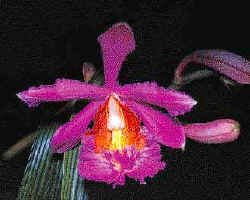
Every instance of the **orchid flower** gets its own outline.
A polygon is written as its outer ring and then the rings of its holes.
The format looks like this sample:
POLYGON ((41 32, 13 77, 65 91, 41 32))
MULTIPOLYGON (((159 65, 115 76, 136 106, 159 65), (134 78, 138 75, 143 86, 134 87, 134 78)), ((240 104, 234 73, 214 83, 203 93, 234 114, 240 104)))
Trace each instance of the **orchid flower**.
POLYGON ((152 177, 165 168, 165 162, 161 161, 160 144, 170 147, 184 149, 185 145, 185 134, 182 125, 176 123, 170 118, 188 112, 197 102, 189 96, 181 92, 161 87, 154 82, 149 82, 119 85, 117 81, 118 74, 122 64, 126 58, 135 48, 135 40, 132 30, 128 24, 124 23, 117 23, 110 28, 98 37, 98 41, 101 47, 103 59, 105 80, 103 86, 85 83, 77 80, 59 79, 52 85, 44 85, 37 87, 32 87, 25 91, 18 93, 17 96, 31 107, 36 106, 41 102, 52 101, 65 101, 77 99, 88 99, 92 101, 68 122, 60 127, 55 133, 51 141, 51 148, 52 152, 62 153, 72 148, 81 141, 82 145, 81 151, 79 156, 78 169, 79 175, 85 179, 110 183, 114 185, 125 185, 125 176, 138 180, 145 184, 144 177, 152 177), (150 107, 150 104, 165 108, 169 115, 163 113, 150 107), (88 126, 93 119, 93 126, 90 130, 88 126))

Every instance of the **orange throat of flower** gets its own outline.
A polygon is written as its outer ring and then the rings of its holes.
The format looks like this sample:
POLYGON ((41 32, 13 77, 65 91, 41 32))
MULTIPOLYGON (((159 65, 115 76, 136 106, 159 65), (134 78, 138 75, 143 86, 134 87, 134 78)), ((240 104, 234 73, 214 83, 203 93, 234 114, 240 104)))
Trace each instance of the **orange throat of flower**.
POLYGON ((119 98, 115 95, 111 95, 103 105, 99 109, 95 116, 93 129, 86 134, 94 134, 95 138, 96 152, 100 152, 103 150, 118 150, 122 152, 124 148, 133 145, 136 149, 140 149, 144 147, 145 143, 145 137, 140 132, 140 121, 136 115, 125 105, 120 102, 119 98))

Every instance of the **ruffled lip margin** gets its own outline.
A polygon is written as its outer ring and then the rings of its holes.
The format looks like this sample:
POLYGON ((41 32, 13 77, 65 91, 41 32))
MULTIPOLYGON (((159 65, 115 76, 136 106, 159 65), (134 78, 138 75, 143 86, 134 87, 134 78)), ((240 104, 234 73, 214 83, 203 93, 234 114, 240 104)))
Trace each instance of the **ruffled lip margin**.
POLYGON ((127 176, 136 180, 139 180, 142 185, 146 183, 144 179, 147 177, 154 177, 159 171, 165 169, 166 163, 161 160, 160 147, 158 143, 154 140, 147 138, 145 147, 139 150, 132 146, 126 147, 122 152, 116 151, 104 150, 100 153, 95 153, 95 144, 93 135, 91 135, 82 137, 82 142, 83 144, 79 155, 78 170, 79 175, 84 178, 88 180, 103 182, 106 182, 113 185, 113 189, 118 185, 124 185, 126 177, 127 176))

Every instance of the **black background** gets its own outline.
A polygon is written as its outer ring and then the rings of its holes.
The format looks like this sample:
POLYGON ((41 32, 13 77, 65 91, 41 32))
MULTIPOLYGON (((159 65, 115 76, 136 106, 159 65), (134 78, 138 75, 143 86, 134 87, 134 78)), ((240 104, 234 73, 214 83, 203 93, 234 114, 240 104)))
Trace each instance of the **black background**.
MULTIPOLYGON (((36 108, 30 109, 16 97, 16 93, 26 89, 30 86, 37 86, 41 84, 51 84, 59 77, 78 79, 82 79, 81 68, 82 62, 87 61, 91 62, 98 68, 102 67, 100 48, 96 40, 98 36, 113 24, 121 21, 126 22, 133 28, 137 46, 135 51, 129 56, 124 64, 119 77, 121 83, 156 80, 160 85, 165 86, 170 84, 174 70, 183 57, 197 49, 225 49, 250 59, 249 18, 248 6, 237 3, 222 3, 207 1, 190 0, 184 1, 171 1, 161 0, 130 2, 117 0, 116 1, 8 1, 0 1, 0 91, 1 95, 0 108, 0 153, 25 135, 35 130, 40 123, 64 104, 60 103, 51 103, 43 104, 36 108)), ((249 97, 250 87, 245 85, 228 88, 215 76, 201 81, 196 81, 183 89, 200 103, 189 113, 180 118, 186 122, 204 122, 222 118, 233 118, 241 123, 241 134, 238 140, 229 144, 212 145, 198 144, 188 139, 185 152, 167 148, 163 148, 164 159, 168 162, 165 170, 159 173, 152 179, 147 179, 147 185, 139 185, 136 181, 128 180, 126 185, 113 190, 110 185, 86 181, 86 189, 92 199, 127 199, 131 200, 144 199, 188 199, 249 199, 248 185, 250 176, 249 149, 250 108, 249 97)), ((8 162, 1 162, 0 180, 1 184, 0 199, 15 199, 27 160, 29 148, 8 162)))

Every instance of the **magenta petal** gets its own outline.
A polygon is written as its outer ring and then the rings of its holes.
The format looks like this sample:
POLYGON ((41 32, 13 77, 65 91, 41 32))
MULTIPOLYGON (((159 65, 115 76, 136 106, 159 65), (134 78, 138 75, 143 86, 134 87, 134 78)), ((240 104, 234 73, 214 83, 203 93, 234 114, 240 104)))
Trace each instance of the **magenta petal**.
POLYGON ((163 107, 168 111, 171 116, 175 116, 186 113, 186 112, 190 111, 193 106, 197 104, 197 102, 189 96, 184 93, 185 92, 180 92, 175 90, 167 89, 160 87, 154 82, 149 82, 145 83, 142 83, 128 84, 118 88, 117 90, 118 90, 119 95, 125 98, 131 98, 137 101, 145 102, 151 104, 157 105, 158 106, 163 107))
POLYGON ((188 124, 184 126, 184 131, 187 137, 196 141, 203 143, 211 144, 224 143, 233 141, 237 139, 240 133, 240 126, 238 122, 230 119, 222 119, 220 120, 216 120, 211 122, 205 123, 198 123, 188 124))
POLYGON ((146 145, 143 149, 139 150, 136 149, 132 146, 128 147, 121 153, 118 151, 104 151, 100 153, 95 153, 94 136, 83 136, 83 145, 79 156, 78 169, 79 174, 84 178, 89 180, 106 182, 114 186, 119 185, 125 185, 125 175, 140 181, 140 183, 144 183, 144 177, 152 177, 156 174, 161 170, 165 169, 165 163, 161 161, 160 147, 154 140, 150 141, 147 141, 146 145))
POLYGON ((105 85, 108 87, 112 87, 116 84, 116 80, 122 63, 124 61, 128 54, 132 52, 135 48, 135 41, 133 33, 131 28, 128 24, 124 23, 117 23, 110 28, 104 33, 98 37, 98 42, 99 42, 102 49, 103 59, 104 65, 105 81, 105 85))
POLYGON ((52 153, 53 152, 61 153, 70 149, 80 142, 82 136, 85 130, 90 122, 93 118, 98 108, 103 102, 103 101, 99 102, 92 102, 85 106, 82 111, 77 114, 67 123, 61 126, 54 134, 50 144, 52 153))
POLYGON ((17 96, 31 107, 36 106, 41 102, 46 101, 62 101, 76 99, 101 99, 107 96, 110 92, 109 90, 103 87, 91 84, 87 84, 76 80, 64 79, 57 79, 55 84, 51 85, 42 85, 38 87, 32 87, 25 91, 18 93, 17 96))
POLYGON ((184 149, 185 145, 185 134, 184 134, 182 126, 177 124, 169 117, 165 114, 162 113, 147 106, 142 105, 132 101, 125 101, 125 102, 134 112, 138 114, 144 124, 150 133, 155 135, 155 139, 160 143, 166 146, 168 146, 174 148, 180 148, 184 149))

